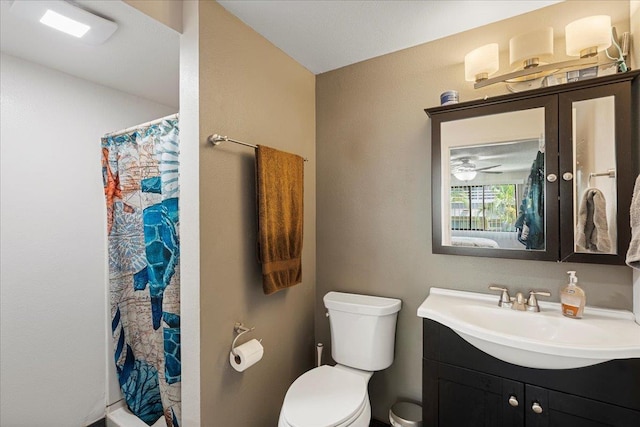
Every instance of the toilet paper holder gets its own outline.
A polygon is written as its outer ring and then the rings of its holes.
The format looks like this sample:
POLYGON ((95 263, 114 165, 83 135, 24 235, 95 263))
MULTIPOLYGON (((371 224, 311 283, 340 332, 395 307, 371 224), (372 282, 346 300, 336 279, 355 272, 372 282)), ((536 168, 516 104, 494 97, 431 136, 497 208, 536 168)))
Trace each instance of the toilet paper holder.
MULTIPOLYGON (((254 327, 248 328, 241 323, 237 321, 234 325, 234 329, 237 334, 238 334, 234 339, 232 343, 232 347, 231 350, 232 354, 236 357, 238 357, 238 356, 235 350, 237 339, 244 334, 252 331, 256 328, 254 327)), ((260 339, 259 342, 262 342, 262 339, 260 339)))

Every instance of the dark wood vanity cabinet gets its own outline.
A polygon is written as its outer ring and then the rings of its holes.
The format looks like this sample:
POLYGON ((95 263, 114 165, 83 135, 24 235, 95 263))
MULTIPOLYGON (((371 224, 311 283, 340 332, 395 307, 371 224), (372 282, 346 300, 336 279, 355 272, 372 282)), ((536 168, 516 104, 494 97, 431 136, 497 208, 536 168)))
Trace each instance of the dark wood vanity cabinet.
POLYGON ((594 263, 623 265, 630 240, 629 211, 635 178, 640 169, 639 126, 640 71, 636 70, 561 85, 425 109, 431 120, 432 218, 432 249, 433 253, 472 256, 594 263), (583 241, 580 229, 587 233, 579 213, 590 189, 599 190, 606 204, 608 227, 609 243, 601 245, 583 241), (509 186, 515 194, 515 200, 507 203, 503 194, 509 186), (459 171, 472 168, 474 175, 463 178, 459 171), (527 239, 526 235, 531 229, 535 239, 527 239))
POLYGON ((522 367, 499 360, 477 349, 457 335, 453 330, 429 319, 424 319, 423 344, 423 394, 422 398, 424 426, 430 427, 514 427, 519 426, 534 427, 593 427, 597 426, 640 427, 640 359, 618 360, 582 368, 562 370, 535 369, 522 367))

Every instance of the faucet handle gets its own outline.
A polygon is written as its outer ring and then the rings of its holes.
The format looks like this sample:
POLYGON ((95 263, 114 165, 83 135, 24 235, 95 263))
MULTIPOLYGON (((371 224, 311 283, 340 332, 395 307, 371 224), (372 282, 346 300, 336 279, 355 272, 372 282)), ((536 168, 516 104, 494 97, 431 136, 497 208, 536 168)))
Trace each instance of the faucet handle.
POLYGON ((526 306, 527 311, 530 311, 539 312, 540 310, 536 296, 536 295, 550 297, 552 293, 545 291, 530 291, 529 293, 529 297, 527 301, 527 308, 526 306))
POLYGON ((499 301, 498 304, 499 307, 511 307, 512 303, 511 299, 508 293, 508 289, 507 288, 494 285, 490 285, 489 288, 491 290, 498 291, 502 291, 502 293, 499 301))

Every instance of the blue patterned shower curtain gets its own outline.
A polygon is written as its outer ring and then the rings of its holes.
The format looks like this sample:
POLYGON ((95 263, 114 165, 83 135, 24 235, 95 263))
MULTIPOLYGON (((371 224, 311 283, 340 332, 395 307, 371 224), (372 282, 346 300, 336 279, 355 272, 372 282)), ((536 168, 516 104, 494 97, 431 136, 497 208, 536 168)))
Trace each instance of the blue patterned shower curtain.
POLYGON ((180 290, 178 198, 179 194, 178 173, 179 128, 177 118, 167 118, 157 123, 115 136, 105 136, 102 140, 102 169, 107 210, 108 245, 111 321, 115 352, 114 357, 120 386, 129 410, 150 426, 163 416, 168 427, 178 427, 181 419, 180 392, 181 376, 180 347, 180 290))

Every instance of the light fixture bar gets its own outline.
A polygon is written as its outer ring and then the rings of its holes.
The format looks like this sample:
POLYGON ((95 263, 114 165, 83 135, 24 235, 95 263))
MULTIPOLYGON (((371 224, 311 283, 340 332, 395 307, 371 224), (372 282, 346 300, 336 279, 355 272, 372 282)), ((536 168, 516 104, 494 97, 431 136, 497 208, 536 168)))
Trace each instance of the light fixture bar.
POLYGON ((480 81, 474 84, 474 88, 477 89, 501 82, 507 82, 518 78, 525 77, 537 74, 541 77, 547 75, 554 74, 556 71, 563 70, 569 71, 572 67, 579 68, 590 65, 594 65, 598 63, 596 56, 591 58, 581 59, 565 61, 556 63, 538 66, 509 73, 480 81))
POLYGON ((39 21, 48 26, 57 30, 73 36, 79 38, 83 37, 90 29, 90 26, 48 9, 39 21))

